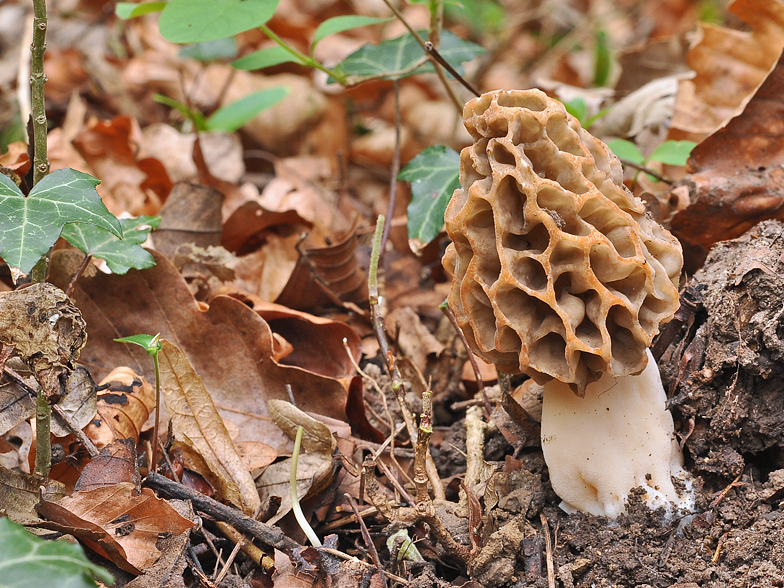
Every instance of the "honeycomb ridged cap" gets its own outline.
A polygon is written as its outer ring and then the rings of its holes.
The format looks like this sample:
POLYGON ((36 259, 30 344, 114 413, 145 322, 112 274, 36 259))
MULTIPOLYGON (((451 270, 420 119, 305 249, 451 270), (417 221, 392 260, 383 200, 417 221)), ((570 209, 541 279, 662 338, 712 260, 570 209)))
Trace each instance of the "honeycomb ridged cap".
POLYGON ((683 262, 679 241, 646 214, 644 204, 622 185, 622 165, 606 145, 586 131, 561 103, 538 90, 489 92, 469 102, 464 109, 464 124, 475 142, 461 151, 460 188, 455 191, 445 214, 446 229, 451 239, 442 263, 453 279, 448 302, 475 353, 508 373, 526 372, 540 383, 555 378, 569 384, 581 396, 587 384, 607 372, 616 377, 639 373, 647 363, 646 351, 662 323, 671 319, 678 307, 678 282, 683 262))

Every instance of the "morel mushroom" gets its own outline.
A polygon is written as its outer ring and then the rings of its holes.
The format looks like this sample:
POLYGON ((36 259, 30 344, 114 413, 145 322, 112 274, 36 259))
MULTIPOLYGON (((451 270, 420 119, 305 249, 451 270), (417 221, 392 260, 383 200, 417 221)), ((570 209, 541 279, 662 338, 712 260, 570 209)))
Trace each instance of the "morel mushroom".
POLYGON ((453 279, 448 301, 475 353, 507 373, 525 372, 544 387, 542 444, 554 489, 568 506, 613 518, 623 511, 627 493, 636 486, 647 487, 651 506, 665 502, 684 504, 670 477, 681 472, 681 459, 658 371, 647 350, 661 323, 671 319, 678 307, 678 284, 683 257, 679 242, 647 214, 644 205, 623 186, 621 164, 606 146, 581 127, 561 104, 537 90, 491 92, 469 102, 464 109, 465 124, 475 143, 461 152, 460 181, 445 214, 446 229, 452 240, 442 262, 453 279))

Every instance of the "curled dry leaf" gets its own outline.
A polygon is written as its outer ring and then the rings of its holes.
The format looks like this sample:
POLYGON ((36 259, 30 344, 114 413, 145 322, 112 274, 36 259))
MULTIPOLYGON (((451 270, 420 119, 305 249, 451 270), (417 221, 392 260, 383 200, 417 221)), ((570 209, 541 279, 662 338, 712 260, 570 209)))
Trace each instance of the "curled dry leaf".
POLYGON ((98 394, 97 407, 98 416, 85 429, 86 435, 91 438, 98 448, 103 448, 117 439, 130 438, 138 442, 142 427, 155 407, 155 393, 153 387, 142 377, 137 375, 130 367, 117 367, 101 381, 101 385, 109 385, 98 394))
POLYGON ((132 438, 115 440, 102 449, 99 455, 93 458, 84 468, 74 488, 75 492, 87 491, 124 482, 132 483, 138 490, 141 480, 137 463, 136 443, 132 438))
POLYGON ((293 439, 297 433, 298 427, 303 426, 303 433, 301 445, 301 450, 306 453, 315 452, 325 452, 331 454, 337 446, 336 440, 326 425, 296 407, 289 402, 273 399, 268 404, 271 417, 275 422, 288 437, 293 439))
POLYGON ((248 470, 242 461, 216 408, 201 379, 190 364, 184 353, 169 341, 161 340, 162 348, 159 354, 161 388, 171 420, 174 437, 190 449, 199 454, 209 470, 209 481, 219 490, 224 499, 238 506, 247 514, 253 514, 260 506, 259 496, 248 470))
POLYGON ((124 482, 83 492, 77 492, 56 502, 42 500, 36 507, 39 513, 51 522, 39 524, 45 528, 72 534, 93 551, 109 559, 122 569, 135 574, 153 565, 161 555, 155 543, 162 537, 182 534, 195 524, 183 517, 164 500, 158 499, 150 489, 143 488, 140 494, 134 483, 124 482))
POLYGON ((172 187, 172 183, 163 165, 159 160, 151 158, 137 159, 135 153, 140 137, 139 125, 129 116, 118 116, 110 121, 91 120, 73 140, 73 144, 97 177, 101 177, 102 183, 97 188, 109 210, 116 214, 127 212, 135 216, 144 215, 156 215, 172 187))
POLYGON ((358 226, 356 222, 349 232, 330 246, 304 249, 290 278, 283 291, 275 302, 301 311, 319 306, 333 305, 337 302, 336 298, 344 302, 355 302, 367 300, 367 279, 364 273, 359 267, 356 254, 358 243, 357 232, 358 226))
POLYGON ((703 38, 689 52, 686 59, 690 67, 695 70, 696 76, 690 80, 681 80, 675 106, 675 110, 669 135, 669 139, 688 139, 698 142, 725 124, 738 110, 762 81, 775 63, 784 47, 784 3, 779 0, 735 0, 727 9, 751 27, 752 31, 741 31, 710 25, 702 25, 703 38))
MULTIPOLYGON (((693 150, 688 163, 690 173, 680 185, 688 187, 690 204, 674 216, 671 223, 672 230, 682 243, 689 269, 700 267, 713 243, 738 237, 763 219, 784 219, 784 129, 779 122, 784 118, 784 54, 740 114, 706 139, 693 150)), ((784 4, 782 4, 782 17, 784 20, 784 4)))

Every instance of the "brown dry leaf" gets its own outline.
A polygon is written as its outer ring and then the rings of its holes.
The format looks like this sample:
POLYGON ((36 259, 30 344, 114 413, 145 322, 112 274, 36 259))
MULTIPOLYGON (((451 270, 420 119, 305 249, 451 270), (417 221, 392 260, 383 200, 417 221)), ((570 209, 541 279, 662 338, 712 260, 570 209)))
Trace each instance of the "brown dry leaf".
MULTIPOLYGON (((290 384, 298 405, 305 410, 344 420, 348 395, 341 382, 294 366, 282 365, 272 361, 273 338, 268 324, 244 303, 226 296, 217 296, 210 301, 209 309, 204 312, 188 289, 188 285, 173 265, 160 254, 152 251, 157 266, 143 271, 131 270, 123 276, 98 273, 79 279, 72 296, 90 325, 90 336, 80 358, 96 377, 101 377, 116 365, 130 365, 138 373, 154 379, 153 362, 139 346, 117 344, 112 339, 144 332, 158 334, 177 343, 204 382, 222 416, 237 425, 240 432, 237 441, 253 440, 265 442, 277 448, 288 440, 268 418, 266 401, 271 398, 288 399, 285 384, 290 384)), ((51 266, 51 279, 58 284, 70 281, 68 258, 81 256, 68 251, 55 251, 51 266)))
POLYGON ((152 235, 156 249, 172 260, 180 245, 192 243, 200 247, 217 246, 221 244, 221 208, 224 194, 211 187, 189 182, 178 182, 172 189, 166 202, 160 211, 161 223, 152 235))
MULTIPOLYGON (((185 134, 164 123, 154 123, 142 129, 139 150, 137 157, 142 158, 150 157, 159 160, 164 166, 172 182, 195 181, 199 173, 192 154, 196 137, 195 133, 185 134)), ((211 132, 200 135, 206 164, 216 177, 227 182, 238 182, 245 172, 241 142, 238 135, 219 132, 211 132)))
POLYGON ((169 341, 163 339, 159 354, 161 388, 171 420, 174 437, 199 454, 207 466, 211 475, 210 480, 219 490, 224 499, 238 506, 247 514, 253 514, 260 506, 259 497, 249 472, 242 461, 216 408, 202 380, 194 370, 184 353, 169 341))
POLYGON ((7 145, 7 152, 0 155, 0 166, 14 170, 21 176, 25 175, 29 169, 31 164, 28 152, 28 147, 26 143, 22 141, 17 141, 7 145))
POLYGON ((4 468, 0 468, 0 508, 5 516, 14 521, 24 524, 39 519, 35 511, 35 506, 39 499, 39 491, 43 486, 45 495, 51 500, 57 500, 63 497, 66 490, 64 485, 54 480, 43 480, 39 477, 14 471, 4 468))
POLYGON ((74 488, 75 492, 87 491, 124 482, 132 483, 138 490, 141 480, 137 463, 136 443, 133 438, 115 440, 102 449, 99 455, 93 458, 84 468, 74 488))
POLYGON ((249 472, 265 468, 276 460, 279 454, 274 448, 267 444, 255 441, 247 441, 234 444, 242 461, 249 472))
MULTIPOLYGON (((31 417, 35 414, 36 406, 36 401, 26 388, 22 387, 4 373, 0 379, 0 434, 4 434, 31 417)), ((31 376, 30 381, 30 389, 36 390, 35 380, 31 376)))
MULTIPOLYGON (((89 373, 85 368, 78 366, 68 374, 68 378, 65 387, 66 392, 58 404, 60 411, 70 418, 70 422, 75 428, 80 430, 87 426, 94 418, 97 410, 96 397, 96 387, 89 373)), ((71 429, 67 427, 57 413, 53 413, 51 421, 51 433, 56 437, 64 437, 71 434, 71 429)))
POLYGON ((179 514, 164 500, 158 499, 150 489, 143 488, 140 494, 133 483, 124 482, 114 485, 77 493, 56 502, 42 500, 36 507, 39 513, 52 522, 39 524, 40 526, 73 535, 92 550, 112 561, 122 569, 135 574, 153 565, 161 555, 156 544, 161 535, 180 535, 195 525, 179 514))
POLYGON ((104 447, 116 440, 130 438, 137 443, 143 426, 155 408, 155 393, 153 387, 142 377, 137 375, 130 367, 117 367, 101 381, 101 385, 109 385, 98 394, 97 409, 98 417, 85 428, 85 433, 96 445, 99 449, 104 447))
POLYGON ((711 25, 702 25, 703 39, 690 50, 687 56, 687 63, 697 73, 693 79, 680 82, 669 139, 687 139, 699 142, 735 115, 758 85, 762 82, 778 58, 784 46, 784 3, 779 0, 736 0, 727 9, 751 27, 751 31, 739 31, 711 25))
MULTIPOLYGON (((142 570, 142 574, 136 578, 125 584, 124 588, 185 588, 183 573, 188 564, 188 558, 183 556, 184 550, 188 547, 190 539, 190 529, 178 535, 172 535, 162 539, 158 545, 162 555, 154 565, 150 568, 142 570)), ((169 504, 180 514, 187 519, 198 524, 198 520, 189 502, 181 500, 169 500, 169 504)))
MULTIPOLYGON (((257 250, 238 259, 235 268, 235 286, 241 290, 262 300, 271 301, 279 297, 290 279, 299 258, 296 246, 300 239, 299 234, 293 234, 283 237, 276 234, 269 234, 263 246, 257 250)), ((228 283, 225 287, 232 288, 228 283)))
POLYGON ((312 223, 301 217, 295 210, 275 211, 266 209, 255 201, 249 201, 237 208, 224 223, 221 243, 223 247, 239 256, 243 256, 257 250, 266 240, 268 235, 280 231, 295 232, 299 233, 312 227, 312 223))
POLYGON ((299 409, 289 402, 273 399, 268 404, 271 417, 275 422, 288 437, 293 439, 297 433, 298 427, 303 426, 303 433, 301 445, 301 451, 306 453, 319 452, 331 454, 338 445, 329 428, 323 423, 299 409))
POLYGON ((275 302, 299 310, 305 310, 320 306, 335 305, 338 301, 347 302, 355 302, 367 300, 367 278, 359 267, 356 254, 358 243, 357 231, 359 222, 355 222, 352 229, 347 235, 335 240, 334 244, 325 247, 304 249, 286 286, 275 302))
POLYGON ((690 174, 683 183, 689 188, 689 206, 674 215, 670 228, 684 246, 687 269, 696 269, 702 262, 711 246, 716 242, 737 237, 762 220, 784 217, 784 125, 784 54, 740 114, 697 146, 693 151, 688 163, 690 174))
POLYGON ((123 212, 127 212, 135 216, 156 214, 172 188, 172 184, 162 163, 156 159, 148 158, 137 160, 135 154, 140 137, 140 131, 136 122, 128 116, 118 116, 110 121, 91 120, 73 140, 73 144, 95 173, 102 181, 97 189, 108 209, 117 215, 123 212))
POLYGON ((396 308, 389 313, 385 321, 386 330, 398 344, 403 354, 411 360, 420 372, 425 372, 428 356, 437 356, 443 351, 444 347, 422 323, 419 317, 411 307, 405 306, 396 308))

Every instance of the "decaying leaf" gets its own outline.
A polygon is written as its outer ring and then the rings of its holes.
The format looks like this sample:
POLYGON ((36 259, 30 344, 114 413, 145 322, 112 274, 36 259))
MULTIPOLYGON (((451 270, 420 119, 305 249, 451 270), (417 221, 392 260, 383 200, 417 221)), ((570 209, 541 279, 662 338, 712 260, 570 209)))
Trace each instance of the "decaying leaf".
POLYGON ((17 522, 24 523, 36 520, 38 518, 35 510, 35 506, 39 499, 40 489, 44 487, 44 493, 49 500, 57 500, 63 497, 65 493, 64 485, 54 480, 43 480, 39 477, 14 471, 4 468, 0 468, 0 506, 5 516, 17 522))
POLYGON ((215 189, 208 186, 187 182, 178 182, 172 189, 169 197, 160 212, 161 222, 158 228, 153 233, 153 240, 157 249, 171 260, 180 245, 190 243, 202 247, 221 245, 221 207, 223 200, 223 195, 215 189))
POLYGON ((10 292, 0 293, 0 342, 15 346, 15 353, 25 361, 35 374, 50 402, 57 402, 63 392, 62 378, 66 378, 86 341, 85 322, 79 310, 62 290, 49 283, 39 283, 26 288, 10 292))
MULTIPOLYGON (((96 387, 88 371, 83 366, 78 366, 69 373, 65 386, 65 394, 58 404, 61 412, 68 416, 73 426, 81 431, 96 415, 97 408, 96 397, 96 387)), ((57 437, 64 437, 70 434, 71 430, 62 423, 58 415, 54 412, 51 424, 51 433, 57 437)))
POLYGON ((784 4, 779 0, 735 0, 727 9, 751 27, 752 31, 740 31, 712 25, 702 25, 702 40, 691 49, 687 56, 687 63, 697 73, 693 79, 680 81, 669 139, 687 139, 698 142, 719 128, 735 114, 765 77, 775 63, 784 47, 784 4))
POLYGON ((690 204, 672 218, 671 229, 684 246, 687 268, 696 269, 704 260, 708 250, 716 242, 737 237, 762 220, 784 218, 784 126, 781 122, 784 118, 784 54, 741 113, 693 149, 687 168, 692 172, 682 183, 688 187, 690 204))
POLYGON ((56 502, 43 499, 36 507, 39 513, 49 521, 40 526, 73 535, 92 550, 114 562, 118 567, 135 574, 153 565, 161 555, 156 545, 161 536, 178 535, 195 525, 183 517, 164 500, 158 499, 150 489, 144 487, 140 493, 134 483, 125 482, 82 492, 77 492, 56 502))
POLYGON ((99 455, 93 458, 84 468, 74 488, 75 492, 87 491, 106 486, 111 486, 118 483, 128 482, 139 488, 141 480, 137 462, 136 442, 129 438, 114 441, 102 449, 99 455))
POLYGON ((161 388, 171 420, 173 433, 176 439, 199 454, 209 469, 211 482, 219 489, 224 499, 238 506, 247 514, 253 514, 260 506, 259 497, 250 474, 242 461, 216 408, 200 377, 193 369, 183 352, 167 340, 161 340, 162 348, 159 354, 161 388))
POLYGON ((336 442, 327 426, 288 402, 274 399, 268 403, 271 417, 284 433, 291 438, 295 438, 298 427, 303 426, 303 434, 301 446, 302 451, 306 453, 315 452, 325 452, 331 454, 336 446, 336 442))
POLYGON ((144 424, 155 407, 155 393, 153 387, 144 379, 127 367, 117 367, 101 381, 101 385, 108 385, 97 396, 97 417, 85 428, 85 432, 95 443, 99 449, 118 439, 132 438, 137 443, 144 424))

